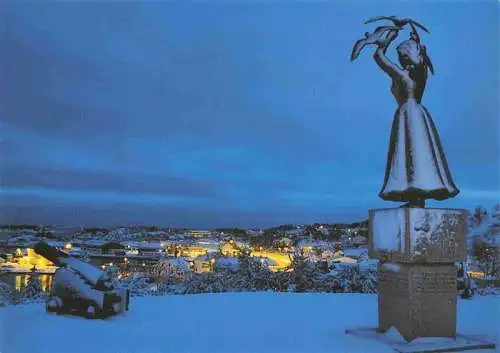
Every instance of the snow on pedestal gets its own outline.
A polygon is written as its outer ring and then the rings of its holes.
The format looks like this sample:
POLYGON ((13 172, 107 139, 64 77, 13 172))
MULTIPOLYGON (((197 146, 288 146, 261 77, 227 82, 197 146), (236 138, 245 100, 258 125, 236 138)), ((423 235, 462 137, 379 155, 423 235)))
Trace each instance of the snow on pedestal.
POLYGON ((422 208, 404 208, 381 209, 370 210, 369 233, 369 245, 370 257, 377 257, 384 254, 389 261, 412 262, 419 259, 423 259, 427 262, 448 262, 459 261, 465 259, 467 224, 467 214, 465 210, 457 209, 422 208))
POLYGON ((374 215, 372 222, 372 231, 371 233, 373 241, 373 248, 378 251, 399 251, 404 252, 405 250, 404 236, 405 232, 405 218, 404 209, 401 208, 378 210, 374 215))
POLYGON ((459 260, 465 258, 465 248, 466 242, 465 238, 467 230, 466 217, 463 210, 449 209, 436 209, 412 208, 409 214, 410 230, 409 228, 410 248, 410 254, 416 257, 420 256, 433 259, 437 259, 446 258, 459 260))

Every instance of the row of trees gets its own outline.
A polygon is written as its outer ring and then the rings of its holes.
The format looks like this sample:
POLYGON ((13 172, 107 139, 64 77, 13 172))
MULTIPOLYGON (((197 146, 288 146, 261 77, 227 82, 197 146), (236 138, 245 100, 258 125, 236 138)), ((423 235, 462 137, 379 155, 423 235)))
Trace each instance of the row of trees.
POLYGON ((177 266, 168 261, 159 262, 146 271, 136 273, 121 281, 124 286, 130 289, 132 295, 190 294, 201 293, 265 291, 290 292, 346 292, 373 293, 376 289, 376 273, 360 272, 356 267, 337 272, 328 272, 318 264, 308 261, 308 259, 301 256, 295 256, 289 268, 285 271, 273 272, 259 259, 244 253, 238 259, 238 267, 221 267, 212 272, 196 273, 177 266))

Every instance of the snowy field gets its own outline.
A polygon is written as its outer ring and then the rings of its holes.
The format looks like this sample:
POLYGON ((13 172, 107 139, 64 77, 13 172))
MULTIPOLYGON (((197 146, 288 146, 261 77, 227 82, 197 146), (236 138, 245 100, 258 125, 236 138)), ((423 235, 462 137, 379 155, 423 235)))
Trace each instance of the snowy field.
MULTIPOLYGON (((176 296, 132 297, 130 311, 124 315, 103 321, 46 314, 43 304, 33 304, 0 308, 0 353, 168 353, 274 353, 367 352, 374 353, 393 352, 392 348, 387 345, 354 337, 343 332, 346 328, 375 327, 377 322, 377 295, 367 294, 321 294, 269 293, 235 293, 176 296)), ((500 297, 487 296, 458 301, 458 333, 482 336, 497 341, 500 329, 500 297)), ((475 351, 487 353, 495 350, 475 351)))

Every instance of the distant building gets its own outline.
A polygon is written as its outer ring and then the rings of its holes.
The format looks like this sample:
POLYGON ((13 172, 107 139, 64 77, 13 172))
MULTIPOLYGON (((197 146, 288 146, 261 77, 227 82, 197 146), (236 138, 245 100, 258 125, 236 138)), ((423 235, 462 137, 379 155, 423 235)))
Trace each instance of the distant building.
POLYGON ((367 245, 368 241, 369 240, 365 237, 361 236, 357 235, 359 236, 354 236, 351 241, 354 246, 362 246, 367 245))
POLYGON ((191 230, 185 233, 189 236, 192 237, 200 238, 207 237, 211 237, 213 234, 213 232, 208 230, 191 230))
POLYGON ((286 232, 286 236, 289 237, 300 236, 304 235, 305 230, 303 229, 293 229, 291 230, 287 230, 286 232))
POLYGON ((101 254, 106 255, 125 255, 125 246, 117 242, 110 242, 103 244, 101 247, 101 254))

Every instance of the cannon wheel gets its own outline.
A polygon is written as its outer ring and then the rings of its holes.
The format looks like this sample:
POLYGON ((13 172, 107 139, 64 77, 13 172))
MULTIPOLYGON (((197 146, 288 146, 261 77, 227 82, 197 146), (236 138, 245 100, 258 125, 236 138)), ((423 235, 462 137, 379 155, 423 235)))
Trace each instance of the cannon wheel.
POLYGON ((59 314, 64 313, 66 310, 64 301, 61 298, 57 296, 53 296, 49 298, 49 299, 46 303, 46 310, 49 312, 53 312, 59 314))
POLYGON ((89 304, 84 314, 84 317, 88 319, 97 319, 102 317, 102 315, 101 310, 94 305, 93 304, 89 304))

